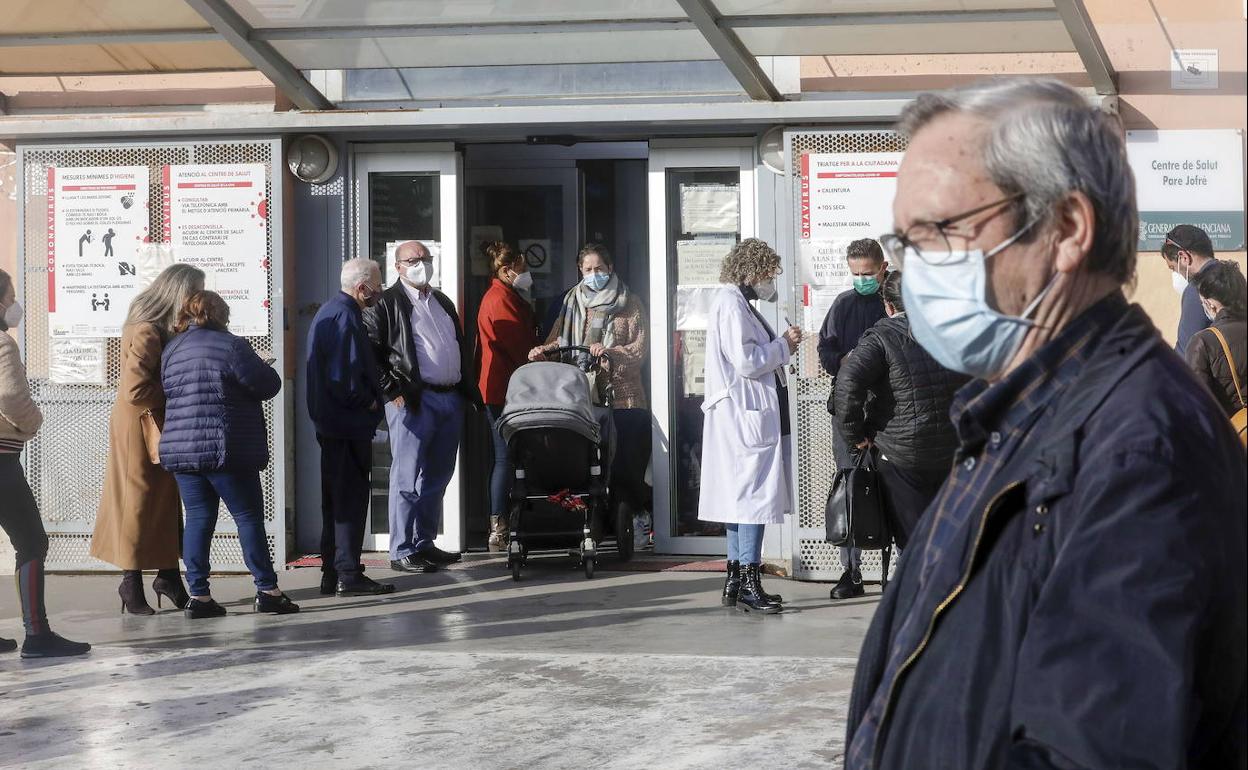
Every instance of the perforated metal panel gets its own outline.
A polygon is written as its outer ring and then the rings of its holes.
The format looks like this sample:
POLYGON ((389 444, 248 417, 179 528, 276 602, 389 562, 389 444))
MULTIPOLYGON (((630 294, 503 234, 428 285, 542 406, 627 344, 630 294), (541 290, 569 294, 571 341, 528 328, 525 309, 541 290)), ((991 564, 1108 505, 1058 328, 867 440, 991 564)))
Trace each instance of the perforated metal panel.
MULTIPOLYGON (((793 573, 795 578, 810 580, 835 580, 842 572, 838 549, 825 541, 824 505, 836 470, 832 447, 832 418, 826 410, 831 381, 818 364, 817 338, 811 335, 798 350, 797 372, 818 372, 817 376, 796 378, 796 426, 795 461, 797 477, 796 496, 797 511, 793 553, 793 573)), ((792 132, 785 135, 789 169, 800 169, 802 153, 901 152, 907 147, 904 138, 892 131, 862 131, 792 132)), ((799 243, 800 174, 790 172, 793 220, 793 244, 799 243)), ((861 568, 865 580, 881 579, 881 551, 863 552, 861 568)), ((792 264, 792 274, 797 275, 796 266, 792 264)), ((897 562, 895 553, 889 568, 897 562)))
MULTIPOLYGON (((47 379, 50 349, 47 304, 47 220, 47 167, 147 165, 149 172, 149 233, 162 233, 161 170, 164 164, 266 163, 266 197, 269 207, 266 256, 269 266, 267 293, 272 311, 269 337, 248 337, 249 343, 263 356, 274 356, 278 372, 283 371, 281 222, 283 208, 280 184, 274 185, 274 162, 280 162, 280 139, 154 144, 123 143, 88 146, 19 146, 19 212, 23 235, 19 248, 18 282, 27 312, 21 338, 32 394, 45 416, 43 427, 24 455, 27 476, 50 537, 48 569, 66 571, 116 570, 88 554, 101 492, 108 449, 109 418, 120 374, 120 340, 106 341, 106 386, 54 384, 47 379)), ((270 464, 262 474, 265 525, 270 553, 279 567, 285 564, 285 502, 286 414, 279 397, 264 404, 263 411, 269 435, 270 464)), ((246 571, 235 525, 223 505, 210 555, 214 571, 246 571)))

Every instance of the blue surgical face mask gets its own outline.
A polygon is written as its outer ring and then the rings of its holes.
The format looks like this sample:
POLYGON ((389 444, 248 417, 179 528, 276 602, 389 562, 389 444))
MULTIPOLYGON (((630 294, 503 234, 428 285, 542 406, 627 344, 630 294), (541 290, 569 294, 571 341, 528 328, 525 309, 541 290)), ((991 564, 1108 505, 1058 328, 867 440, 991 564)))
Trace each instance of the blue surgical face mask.
POLYGON ((611 277, 609 273, 591 273, 583 277, 583 284, 593 291, 598 291, 605 288, 611 277))
POLYGON ((1014 244, 1035 222, 1025 226, 1005 241, 986 253, 981 249, 947 252, 925 252, 921 258, 912 247, 907 250, 904 266, 902 288, 904 301, 914 338, 945 368, 981 378, 990 378, 1002 372, 1017 352, 1027 332, 1035 323, 1028 319, 1054 284, 1052 279, 1024 310, 1021 316, 1007 316, 991 308, 986 299, 987 285, 986 260, 1014 244))

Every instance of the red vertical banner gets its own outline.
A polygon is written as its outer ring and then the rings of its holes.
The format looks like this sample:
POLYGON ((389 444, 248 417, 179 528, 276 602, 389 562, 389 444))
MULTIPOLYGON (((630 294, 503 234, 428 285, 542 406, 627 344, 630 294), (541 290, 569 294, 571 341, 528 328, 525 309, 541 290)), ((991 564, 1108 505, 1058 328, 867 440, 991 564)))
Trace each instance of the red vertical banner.
POLYGON ((55 167, 48 167, 47 172, 47 257, 48 295, 47 300, 49 313, 56 311, 55 275, 56 261, 55 234, 56 236, 55 215, 56 194, 55 167))
POLYGON ((810 184, 809 153, 804 152, 801 156, 800 185, 800 236, 802 240, 809 240, 811 229, 810 224, 811 220, 810 203, 810 184))
POLYGON ((167 164, 162 167, 162 242, 168 244, 171 239, 171 229, 172 225, 171 216, 171 166, 167 164))

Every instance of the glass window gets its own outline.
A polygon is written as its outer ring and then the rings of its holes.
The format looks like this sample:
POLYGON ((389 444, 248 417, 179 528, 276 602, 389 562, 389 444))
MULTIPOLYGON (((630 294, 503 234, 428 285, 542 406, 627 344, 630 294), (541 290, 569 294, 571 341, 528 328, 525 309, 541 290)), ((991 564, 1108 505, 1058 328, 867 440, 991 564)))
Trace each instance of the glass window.
POLYGON ((439 180, 437 173, 370 173, 369 178, 369 256, 380 263, 384 283, 390 283, 391 259, 387 258, 388 249, 392 244, 415 240, 440 242, 440 204, 438 192, 439 180))
POLYGON ((668 299, 669 327, 673 330, 668 350, 671 379, 671 446, 672 510, 671 536, 724 536, 723 524, 698 521, 703 422, 706 316, 710 298, 717 287, 721 260, 740 238, 740 169, 732 168, 672 169, 667 170, 667 261, 670 285, 675 287, 668 299))

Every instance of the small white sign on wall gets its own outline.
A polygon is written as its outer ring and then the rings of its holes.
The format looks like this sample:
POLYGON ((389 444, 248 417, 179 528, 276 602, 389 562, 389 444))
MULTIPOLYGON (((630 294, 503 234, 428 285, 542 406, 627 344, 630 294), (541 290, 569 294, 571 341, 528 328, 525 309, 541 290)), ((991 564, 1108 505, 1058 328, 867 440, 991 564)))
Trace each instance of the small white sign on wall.
POLYGON ((1174 49, 1171 56, 1171 88, 1178 90, 1218 89, 1219 85, 1218 49, 1174 49))

